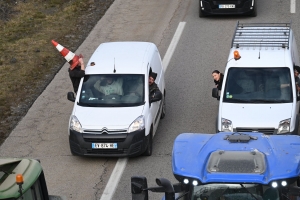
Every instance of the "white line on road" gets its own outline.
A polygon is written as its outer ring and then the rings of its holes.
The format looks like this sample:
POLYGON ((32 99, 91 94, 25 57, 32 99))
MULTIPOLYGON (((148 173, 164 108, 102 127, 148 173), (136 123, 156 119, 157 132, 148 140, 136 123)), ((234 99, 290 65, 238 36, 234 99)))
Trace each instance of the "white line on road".
POLYGON ((168 66, 172 56, 175 50, 179 40, 181 36, 186 23, 187 22, 180 22, 174 35, 170 44, 166 53, 162 62, 163 64, 164 69, 165 73, 168 66))
MULTIPOLYGON (((126 166, 127 164, 128 158, 119 158, 114 168, 106 186, 100 200, 111 200, 113 196, 119 182, 126 166)), ((163 64, 164 70, 165 72, 167 68, 174 52, 180 38, 182 34, 186 22, 180 22, 175 33, 164 57, 162 62, 163 64)))
POLYGON ((108 200, 112 199, 113 193, 114 195, 115 190, 120 179, 127 164, 128 158, 121 158, 123 159, 118 159, 118 160, 111 175, 103 193, 100 200, 108 200))
POLYGON ((291 0, 291 9, 290 7, 291 11, 289 12, 293 13, 296 13, 296 0, 291 0))

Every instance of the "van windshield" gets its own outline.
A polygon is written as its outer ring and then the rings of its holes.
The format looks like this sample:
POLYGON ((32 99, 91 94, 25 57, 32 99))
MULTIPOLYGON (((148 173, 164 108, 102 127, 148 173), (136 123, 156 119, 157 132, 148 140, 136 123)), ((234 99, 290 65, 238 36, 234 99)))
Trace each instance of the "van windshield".
POLYGON ((103 74, 99 75, 85 75, 80 93, 79 106, 100 107, 117 107, 136 106, 144 104, 144 93, 145 79, 144 75, 140 74, 124 74, 120 75, 110 74, 103 74))
POLYGON ((293 101, 293 94, 291 80, 291 75, 289 68, 285 67, 281 68, 230 68, 227 75, 226 83, 224 92, 223 97, 223 102, 236 103, 289 103, 293 101))

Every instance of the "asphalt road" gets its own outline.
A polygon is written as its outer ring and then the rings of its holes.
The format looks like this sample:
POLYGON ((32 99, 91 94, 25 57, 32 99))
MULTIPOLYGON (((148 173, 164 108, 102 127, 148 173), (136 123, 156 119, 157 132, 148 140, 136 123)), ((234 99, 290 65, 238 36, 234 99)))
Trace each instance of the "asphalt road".
MULTIPOLYGON (((218 17, 198 18, 198 0, 155 0, 151 1, 139 0, 116 0, 85 41, 75 53, 82 53, 87 61, 101 42, 130 40, 154 42, 158 47, 163 58, 170 43, 179 22, 186 22, 184 31, 166 72, 167 106, 167 115, 160 123, 157 133, 154 139, 154 151, 152 157, 144 157, 130 158, 112 199, 120 200, 131 199, 130 188, 130 177, 134 175, 143 175, 147 177, 150 185, 155 186, 155 177, 163 177, 175 182, 171 169, 171 155, 173 142, 177 135, 184 132, 197 132, 214 133, 218 102, 211 97, 211 89, 214 85, 211 76, 212 70, 217 69, 223 72, 227 59, 234 28, 238 20, 242 22, 291 22, 299 45, 300 41, 299 14, 300 4, 296 4, 296 14, 291 14, 290 1, 282 0, 258 0, 258 16, 254 18, 248 17, 218 17)), ((107 182, 118 158, 85 158, 72 156, 69 150, 68 135, 68 122, 73 104, 66 99, 66 95, 72 88, 67 72, 68 65, 66 63, 50 84, 37 100, 24 118, 12 132, 10 136, 0 148, 1 157, 27 157, 40 159, 45 172, 49 193, 64 196, 68 199, 81 200, 100 199, 107 182)), ((160 199, 161 194, 151 194, 150 199, 160 199)))
MULTIPOLYGON (((218 110, 218 101, 211 97, 211 90, 214 84, 210 73, 216 68, 223 73, 227 62, 229 50, 231 46, 231 41, 237 21, 244 22, 290 22, 292 19, 292 27, 295 33, 298 45, 300 45, 300 31, 299 20, 300 5, 298 2, 295 15, 290 13, 290 1, 270 1, 266 0, 258 1, 258 13, 257 17, 217 17, 199 18, 198 11, 198 1, 194 0, 190 0, 189 5, 183 12, 187 14, 180 20, 186 22, 185 28, 166 72, 167 106, 167 115, 160 123, 157 133, 154 140, 154 151, 152 156, 148 158, 144 157, 129 159, 125 170, 112 199, 131 199, 131 191, 130 178, 135 175, 146 176, 148 181, 148 187, 156 186, 155 178, 162 177, 166 178, 175 183, 176 181, 172 174, 171 161, 171 154, 174 140, 178 134, 186 132, 215 133, 215 122, 218 110)), ((150 200, 161 199, 162 195, 149 192, 150 200)))

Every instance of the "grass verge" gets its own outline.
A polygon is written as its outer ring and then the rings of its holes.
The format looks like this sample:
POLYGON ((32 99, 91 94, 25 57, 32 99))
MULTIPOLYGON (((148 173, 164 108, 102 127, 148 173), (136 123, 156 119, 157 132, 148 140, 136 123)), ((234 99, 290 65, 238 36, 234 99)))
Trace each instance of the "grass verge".
POLYGON ((1 0, 0 5, 0 71, 0 78, 1 82, 0 87, 0 144, 7 138, 9 134, 26 113, 36 99, 50 82, 66 61, 51 44, 51 40, 54 39, 67 48, 74 52, 84 40, 94 26, 101 18, 114 0, 25 0, 19 1, 5 0, 1 0))

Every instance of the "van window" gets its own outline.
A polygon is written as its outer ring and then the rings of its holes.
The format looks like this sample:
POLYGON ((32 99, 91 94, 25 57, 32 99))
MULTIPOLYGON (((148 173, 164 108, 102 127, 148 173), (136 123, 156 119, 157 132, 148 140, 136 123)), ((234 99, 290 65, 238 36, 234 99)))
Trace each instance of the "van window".
POLYGON ((140 74, 124 74, 120 75, 110 74, 102 74, 100 75, 86 75, 84 78, 82 88, 80 92, 80 96, 79 105, 83 106, 102 107, 108 107, 115 106, 113 107, 135 106, 144 104, 144 93, 145 79, 144 75, 140 74))
POLYGON ((292 88, 291 79, 290 69, 285 67, 281 68, 231 68, 228 70, 223 98, 223 102, 236 103, 240 102, 245 103, 287 103, 292 102, 292 88))

